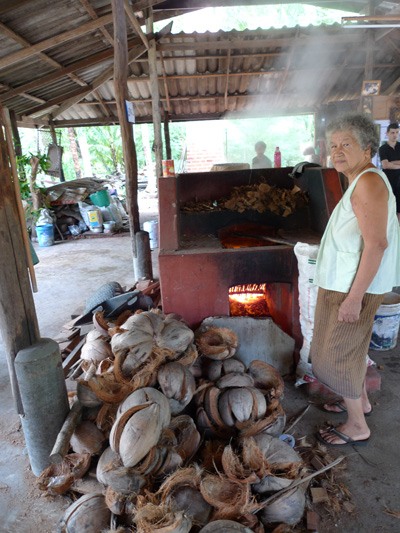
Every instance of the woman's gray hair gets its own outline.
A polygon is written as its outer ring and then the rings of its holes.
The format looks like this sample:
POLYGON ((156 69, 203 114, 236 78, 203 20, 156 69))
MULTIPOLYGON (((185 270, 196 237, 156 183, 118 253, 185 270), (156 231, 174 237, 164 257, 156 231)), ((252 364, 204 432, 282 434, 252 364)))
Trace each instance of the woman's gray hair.
POLYGON ((373 121, 368 115, 360 113, 348 113, 333 120, 326 128, 326 136, 328 141, 333 133, 340 131, 350 131, 358 141, 362 149, 371 148, 371 159, 377 153, 380 142, 379 133, 373 121))

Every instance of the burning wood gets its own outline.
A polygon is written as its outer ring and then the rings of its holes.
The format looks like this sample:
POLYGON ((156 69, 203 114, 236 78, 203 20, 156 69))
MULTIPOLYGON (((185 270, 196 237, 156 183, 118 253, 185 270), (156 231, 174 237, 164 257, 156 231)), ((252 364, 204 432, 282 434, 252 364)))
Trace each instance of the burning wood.
POLYGON ((247 210, 254 210, 260 213, 269 211, 279 216, 287 217, 292 214, 298 209, 305 206, 308 202, 307 195, 296 185, 291 189, 279 188, 263 182, 258 184, 234 187, 230 196, 227 198, 198 202, 188 202, 182 208, 183 211, 190 212, 217 211, 226 210, 236 211, 242 213, 247 210))
POLYGON ((271 316, 270 313, 267 298, 266 284, 259 285, 255 284, 251 285, 233 286, 229 290, 230 316, 243 316, 264 317, 271 316))

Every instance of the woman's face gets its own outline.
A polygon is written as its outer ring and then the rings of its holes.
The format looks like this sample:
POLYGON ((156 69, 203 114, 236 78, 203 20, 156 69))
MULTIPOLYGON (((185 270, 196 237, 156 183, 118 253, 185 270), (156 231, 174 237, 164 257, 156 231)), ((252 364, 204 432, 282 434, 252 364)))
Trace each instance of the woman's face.
POLYGON ((362 149, 358 141, 350 131, 340 131, 332 133, 330 140, 330 153, 332 162, 336 170, 348 176, 356 175, 366 164, 370 162, 370 148, 362 149))

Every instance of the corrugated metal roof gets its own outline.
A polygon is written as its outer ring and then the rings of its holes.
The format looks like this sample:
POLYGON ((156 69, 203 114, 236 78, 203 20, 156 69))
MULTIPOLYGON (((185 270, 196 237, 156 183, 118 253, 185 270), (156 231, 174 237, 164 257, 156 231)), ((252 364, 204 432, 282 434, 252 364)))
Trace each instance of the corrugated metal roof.
MULTIPOLYGON (((367 58, 368 29, 345 29, 337 24, 332 26, 257 29, 241 31, 167 34, 158 40, 159 59, 158 64, 159 88, 161 99, 172 120, 186 120, 247 113, 261 114, 314 111, 324 104, 341 100, 359 99, 367 58)), ((94 12, 86 10, 87 0, 61 0, 51 3, 46 0, 18 0, 18 6, 0 9, 0 101, 17 113, 19 120, 28 123, 46 123, 50 118, 56 125, 103 124, 118 121, 112 75, 99 85, 98 80, 113 65, 113 31, 110 16, 110 3, 105 0, 89 0, 94 12), (100 26, 95 20, 100 17, 106 17, 104 26, 100 26), (36 43, 37 49, 29 48, 36 43)), ((399 92, 400 31, 375 30, 372 43, 373 77, 382 81, 381 94, 395 94, 399 92)), ((130 49, 135 50, 136 60, 130 63, 128 85, 129 93, 135 107, 137 121, 151 121, 151 94, 148 63, 144 45, 129 26, 130 49)), ((391 2, 380 2, 387 10, 391 8, 391 2)))

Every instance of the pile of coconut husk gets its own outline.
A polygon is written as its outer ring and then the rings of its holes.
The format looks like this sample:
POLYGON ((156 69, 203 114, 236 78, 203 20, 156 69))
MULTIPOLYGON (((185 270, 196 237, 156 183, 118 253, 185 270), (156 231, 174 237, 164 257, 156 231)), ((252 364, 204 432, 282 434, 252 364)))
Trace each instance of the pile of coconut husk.
POLYGON ((292 214, 297 210, 308 204, 308 195, 295 184, 291 189, 272 186, 262 181, 261 183, 234 187, 229 197, 225 198, 199 202, 188 202, 182 206, 182 210, 186 212, 218 211, 225 210, 235 211, 242 213, 247 210, 254 210, 260 213, 263 213, 268 211, 282 217, 286 217, 292 214))
POLYGON ((94 314, 94 328, 88 335, 81 355, 83 373, 78 379, 75 405, 82 405, 82 417, 70 439, 68 452, 60 463, 48 467, 39 478, 39 487, 50 494, 61 494, 74 489, 74 484, 89 471, 94 472, 98 482, 96 490, 77 499, 61 518, 59 531, 71 533, 110 531, 147 533, 224 532, 263 532, 295 525, 302 519, 305 506, 305 494, 308 484, 304 462, 298 453, 280 438, 286 419, 281 403, 284 390, 283 380, 274 367, 256 359, 247 368, 235 355, 239 339, 231 329, 213 327, 194 333, 179 317, 152 310, 125 313, 111 323, 99 313, 94 314))

